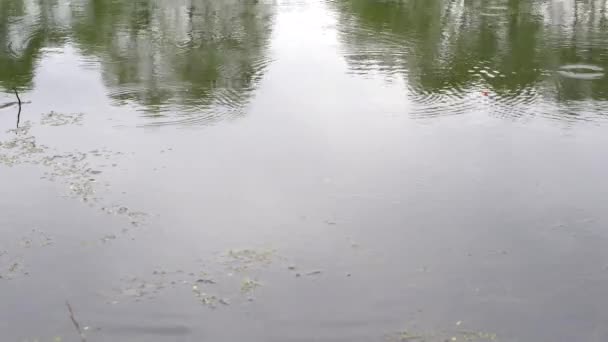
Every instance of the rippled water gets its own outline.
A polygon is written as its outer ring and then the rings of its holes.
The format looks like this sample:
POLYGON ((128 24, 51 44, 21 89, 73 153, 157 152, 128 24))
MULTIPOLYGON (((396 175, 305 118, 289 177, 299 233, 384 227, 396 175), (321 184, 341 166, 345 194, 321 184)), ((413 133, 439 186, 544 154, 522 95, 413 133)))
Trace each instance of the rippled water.
POLYGON ((497 116, 540 116, 561 120, 596 118, 606 113, 607 84, 603 66, 607 62, 606 7, 601 1, 577 2, 550 1, 542 2, 498 1, 494 2, 392 1, 377 2, 363 1, 339 1, 335 3, 340 10, 340 34, 349 66, 357 74, 380 73, 391 79, 403 78, 412 102, 416 109, 410 112, 417 117, 474 113, 476 108, 497 116), (596 82, 576 83, 577 80, 596 82))
POLYGON ((603 0, 500 1, 382 0, 0 0, 0 341, 546 341, 607 341, 608 285, 607 181, 608 157, 608 4, 603 0))

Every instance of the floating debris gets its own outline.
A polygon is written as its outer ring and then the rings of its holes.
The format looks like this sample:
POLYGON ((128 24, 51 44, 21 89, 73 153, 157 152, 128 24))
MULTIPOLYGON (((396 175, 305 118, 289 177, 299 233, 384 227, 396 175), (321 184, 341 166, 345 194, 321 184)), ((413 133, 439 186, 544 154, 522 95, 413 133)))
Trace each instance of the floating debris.
POLYGON ((52 126, 75 125, 81 125, 84 114, 82 113, 67 114, 63 114, 52 111, 50 113, 44 114, 40 121, 42 125, 52 126))
POLYGON ((497 340, 497 335, 493 333, 489 333, 480 331, 459 331, 458 334, 466 341, 493 341, 497 340))
POLYGON ((23 276, 30 275, 25 269, 23 260, 19 258, 12 258, 14 259, 4 261, 0 260, 0 280, 11 280, 23 276))
POLYGON ((216 282, 214 280, 210 279, 199 279, 195 282, 205 284, 216 284, 216 282))
MULTIPOLYGON (((113 304, 130 300, 139 301, 154 299, 167 288, 192 292, 199 303, 212 308, 216 308, 221 305, 226 306, 231 305, 230 298, 240 297, 249 301, 253 300, 252 293, 264 284, 258 279, 258 270, 254 270, 242 278, 233 276, 238 273, 226 272, 224 268, 226 262, 230 270, 235 269, 242 270, 252 268, 259 265, 266 265, 271 262, 275 254, 274 250, 239 249, 241 250, 231 250, 223 254, 219 268, 214 267, 211 271, 193 271, 180 268, 173 271, 162 267, 155 267, 144 274, 147 276, 138 276, 121 279, 122 285, 115 287, 107 303, 113 304), (228 291, 223 294, 217 291, 228 291)), ((298 268, 293 264, 286 264, 279 266, 284 270, 294 271, 298 268)), ((314 270, 304 274, 312 276, 322 274, 322 270, 314 270)), ((215 261, 198 258, 195 262, 205 264, 215 261)), ((301 276, 298 272, 295 276, 301 276)))
POLYGON ((142 277, 131 277, 120 280, 126 285, 120 287, 116 287, 109 296, 113 297, 106 301, 107 304, 114 304, 131 300, 138 302, 145 300, 152 300, 163 293, 167 289, 190 289, 200 303, 211 308, 215 308, 217 304, 228 305, 230 300, 207 293, 202 286, 215 284, 215 281, 207 278, 188 278, 196 275, 193 273, 187 273, 182 270, 172 271, 167 271, 158 269, 151 272, 152 278, 145 279, 142 277))
POLYGON ((397 338, 398 341, 424 341, 425 339, 425 337, 420 335, 410 334, 410 333, 406 331, 401 331, 403 332, 398 333, 397 338))
POLYGON ((24 248, 31 248, 35 246, 41 247, 45 247, 49 246, 53 244, 53 240, 45 233, 36 229, 32 229, 32 231, 27 235, 21 238, 20 242, 20 246, 24 248))
POLYGON ((39 164, 41 160, 40 156, 46 151, 48 150, 48 147, 37 144, 35 137, 28 134, 31 127, 30 123, 26 121, 20 128, 7 131, 7 133, 15 133, 15 135, 11 134, 11 138, 5 141, 0 141, 0 164, 10 167, 23 164, 39 164))
POLYGON ((202 304, 211 308, 215 308, 217 303, 221 300, 216 296, 214 295, 210 295, 202 291, 201 290, 197 285, 193 285, 192 290, 195 295, 200 302, 202 304))
POLYGON ((128 207, 117 205, 112 206, 102 207, 101 206, 101 210, 107 214, 112 215, 122 215, 127 217, 133 226, 138 226, 143 223, 148 216, 148 214, 143 212, 137 211, 131 211, 128 207))
MULTIPOLYGON (((407 330, 405 330, 388 337, 389 340, 396 341, 417 341, 421 342, 426 341, 442 341, 446 342, 451 341, 484 342, 497 341, 497 334, 489 333, 478 331, 468 331, 464 330, 454 331, 440 331, 432 333, 412 333, 407 330)), ((463 323, 459 320, 456 325, 459 326, 463 323)))
POLYGON ((241 287, 241 292, 246 293, 248 293, 261 286, 261 283, 260 283, 256 280, 248 278, 244 278, 242 282, 241 287))
POLYGON ((241 272, 254 267, 261 267, 266 266, 272 263, 275 252, 274 250, 265 250, 245 249, 240 250, 230 250, 226 253, 224 263, 228 268, 234 271, 241 272))
MULTIPOLYGON (((40 165, 44 167, 44 174, 41 178, 53 182, 63 183, 68 190, 67 197, 79 199, 91 206, 95 206, 103 201, 98 192, 98 177, 104 172, 100 169, 108 162, 99 162, 99 159, 109 160, 124 154, 120 152, 115 152, 105 149, 98 149, 88 152, 73 151, 69 152, 59 152, 45 145, 38 143, 36 137, 30 133, 33 124, 27 120, 18 128, 7 131, 8 135, 4 140, 0 141, 0 165, 11 167, 22 165, 40 165)), ((83 114, 60 114, 52 112, 44 116, 40 122, 44 125, 50 125, 73 124, 81 121, 83 114)), ((131 224, 135 226, 143 224, 144 213, 121 209, 121 214, 127 215, 131 224)), ((103 185, 108 186, 109 182, 103 185)))
POLYGON ((117 236, 112 234, 110 235, 105 235, 105 236, 101 238, 101 241, 105 243, 112 240, 114 240, 118 237, 117 236))

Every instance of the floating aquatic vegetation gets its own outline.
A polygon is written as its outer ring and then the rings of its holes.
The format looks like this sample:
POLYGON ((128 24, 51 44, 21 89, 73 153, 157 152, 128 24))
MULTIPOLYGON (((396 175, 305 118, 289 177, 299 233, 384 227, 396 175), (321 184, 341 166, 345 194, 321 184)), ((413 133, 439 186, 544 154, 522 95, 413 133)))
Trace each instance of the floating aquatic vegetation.
POLYGON ((36 229, 32 229, 30 233, 22 237, 20 241, 20 245, 24 248, 40 247, 44 247, 52 245, 53 241, 51 237, 46 233, 36 229))
MULTIPOLYGON (((139 301, 145 298, 150 299, 154 299, 162 290, 171 285, 163 281, 158 279, 151 281, 149 281, 135 277, 125 282, 127 286, 116 290, 119 299, 124 300, 131 299, 137 301, 139 301)), ((115 304, 120 301, 116 300, 110 303, 115 304)))
POLYGON ((212 284, 208 282, 197 282, 197 278, 202 279, 206 274, 187 273, 182 270, 172 271, 167 271, 158 269, 151 272, 151 276, 135 276, 121 279, 121 285, 114 288, 111 294, 107 294, 108 299, 107 304, 116 304, 126 301, 135 301, 152 300, 162 293, 165 289, 189 288, 193 291, 198 290, 199 294, 197 296, 202 303, 210 305, 213 303, 219 303, 219 298, 213 298, 202 291, 201 287, 205 284, 212 284))
MULTIPOLYGON (((115 287, 108 296, 107 304, 117 304, 124 301, 135 301, 152 300, 161 294, 164 290, 169 289, 193 294, 198 303, 210 308, 217 308, 231 305, 231 299, 253 301, 251 294, 265 283, 260 280, 263 276, 263 270, 255 267, 269 265, 276 256, 275 251, 270 249, 234 249, 223 253, 220 260, 212 259, 206 261, 200 258, 195 260, 195 264, 203 264, 204 270, 186 271, 182 269, 172 270, 161 267, 156 267, 143 275, 136 275, 121 279, 121 284, 115 287), (242 277, 237 277, 232 273, 235 269, 239 271, 246 270, 250 272, 242 277), (207 262, 214 264, 208 266, 207 262)), ((294 264, 286 263, 279 266, 286 272, 295 272, 297 268, 294 264)), ((313 270, 302 274, 309 276, 314 276, 322 274, 322 270, 313 270)), ((125 212, 118 207, 112 211, 125 212)), ((114 237, 108 237, 111 241, 114 237)))
MULTIPOLYGON (((100 206, 103 200, 100 194, 100 178, 103 173, 101 169, 108 166, 103 160, 112 160, 112 167, 116 167, 115 159, 124 154, 103 148, 85 152, 79 151, 61 152, 42 144, 38 143, 36 137, 30 133, 33 124, 29 121, 22 124, 20 128, 9 130, 4 140, 0 140, 0 165, 11 167, 22 165, 40 165, 44 167, 44 174, 42 178, 54 182, 63 183, 67 189, 67 196, 78 199, 92 206, 100 206)), ((42 117, 41 124, 54 126, 80 123, 83 118, 83 114, 61 114, 52 112, 42 117)), ((109 213, 125 215, 133 226, 137 226, 144 223, 145 213, 132 210, 120 205, 102 206, 102 210, 109 213)), ((110 183, 105 183, 106 188, 110 183)))
MULTIPOLYGON (((306 276, 317 276, 322 274, 323 273, 322 270, 312 270, 314 271, 310 271, 303 273, 299 272, 295 273, 296 278, 297 277, 306 276)), ((295 267, 291 266, 287 268, 291 271, 295 271, 296 269, 295 267)))
POLYGON ((63 338, 59 336, 56 336, 50 339, 42 339, 38 337, 30 338, 26 338, 18 341, 23 342, 45 342, 49 341, 54 342, 64 342, 64 340, 63 338))
POLYGON ((216 282, 212 279, 205 279, 201 278, 196 280, 197 283, 208 284, 216 284, 216 282))
POLYGON ((102 211, 110 215, 123 216, 129 219, 131 225, 136 226, 141 225, 149 215, 145 213, 140 211, 133 211, 126 206, 116 205, 112 206, 105 206, 101 208, 102 211))
POLYGON ((38 229, 32 229, 19 238, 16 238, 12 241, 2 240, 2 247, 7 249, 0 251, 0 280, 3 279, 8 280, 23 276, 30 275, 26 268, 26 262, 24 257, 30 249, 43 248, 53 245, 53 240, 50 235, 38 229))
POLYGON ((205 292, 197 285, 192 285, 192 291, 197 299, 200 303, 211 308, 216 308, 218 304, 229 305, 228 300, 219 297, 215 295, 210 295, 205 292))
POLYGON ((115 240, 117 237, 116 235, 112 234, 108 234, 101 238, 101 241, 105 243, 111 241, 111 240, 115 240))
POLYGON ((258 281, 254 279, 246 278, 244 278, 241 284, 241 292, 246 293, 252 292, 255 289, 261 286, 262 284, 258 281))
POLYGON ((425 336, 420 335, 416 334, 413 334, 407 331, 402 331, 397 334, 396 339, 399 341, 425 341, 425 336))
POLYGON ((229 250, 224 257, 224 263, 229 269, 240 272, 253 268, 266 266, 272 263, 275 254, 275 250, 239 249, 229 250))
MULTIPOLYGON (((81 152, 69 152, 71 153, 56 154, 49 156, 42 157, 39 163, 48 168, 43 178, 52 181, 57 181, 65 183, 70 190, 69 195, 72 197, 78 198, 85 202, 97 202, 101 199, 95 196, 97 192, 97 176, 102 172, 90 166, 91 155, 81 152)), ((115 155, 120 155, 120 153, 112 153, 115 155)))
MULTIPOLYGON (((408 330, 404 330, 387 337, 392 341, 407 342, 411 341, 418 342, 425 342, 436 341, 455 342, 462 341, 471 342, 486 342, 497 341, 498 339, 496 334, 481 331, 467 330, 452 330, 433 332, 428 333, 412 332, 408 330)), ((456 323, 458 327, 462 325, 461 320, 456 323)))
POLYGON ((25 268, 23 260, 20 258, 6 258, 4 259, 0 258, 0 280, 10 280, 14 279, 18 277, 25 276, 29 275, 29 273, 25 268))
POLYGON ((22 127, 8 131, 10 138, 4 141, 0 141, 0 164, 10 167, 23 164, 39 164, 41 161, 41 155, 48 150, 48 147, 37 143, 35 137, 29 134, 31 124, 27 121, 22 127))
POLYGON ((459 335, 466 341, 496 341, 497 339, 497 335, 493 333, 489 333, 481 331, 459 331, 458 334, 459 335))
POLYGON ((40 121, 42 125, 54 126, 73 125, 81 125, 84 114, 82 113, 64 114, 51 111, 50 113, 44 114, 40 121))

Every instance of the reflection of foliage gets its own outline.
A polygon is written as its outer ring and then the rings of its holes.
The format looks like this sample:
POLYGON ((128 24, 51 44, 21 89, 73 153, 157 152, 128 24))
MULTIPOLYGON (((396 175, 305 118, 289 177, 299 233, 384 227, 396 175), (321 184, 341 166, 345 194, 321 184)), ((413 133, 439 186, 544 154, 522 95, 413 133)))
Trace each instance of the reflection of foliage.
POLYGON ((8 20, 14 18, 23 18, 25 15, 25 5, 22 1, 6 1, 0 2, 0 85, 7 89, 29 87, 33 77, 33 69, 42 44, 42 36, 40 30, 32 30, 27 27, 27 21, 23 20, 19 21, 8 20), (20 47, 11 40, 11 36, 19 42, 20 47))
POLYGON ((75 40, 82 50, 101 57, 106 82, 113 90, 112 97, 119 101, 136 100, 151 109, 168 104, 208 105, 210 101, 225 100, 228 107, 242 102, 243 94, 252 87, 254 79, 260 75, 264 53, 263 49, 269 36, 269 13, 264 5, 249 1, 230 0, 226 1, 194 0, 119 1, 98 0, 75 6, 77 19, 74 25, 75 40))
MULTIPOLYGON (((358 72, 380 71, 385 73, 407 75, 411 87, 424 92, 440 92, 446 89, 464 89, 480 81, 499 94, 515 94, 542 82, 555 81, 547 76, 561 65, 577 63, 596 65, 608 70, 608 39, 606 5, 605 0, 572 1, 570 5, 513 0, 480 1, 472 0, 457 1, 445 0, 387 0, 381 1, 343 0, 338 2, 342 39, 345 43, 347 59, 352 69, 358 72)), ((567 95, 568 99, 589 97, 608 99, 608 78, 594 81, 586 92, 559 92, 560 99, 567 95)), ((569 84, 578 82, 559 79, 560 86, 576 88, 569 84)))
POLYGON ((19 88, 31 88, 36 64, 41 55, 42 48, 46 46, 54 46, 65 42, 65 33, 57 14, 53 9, 57 4, 57 0, 48 1, 44 0, 31 1, 17 0, 5 0, 0 2, 0 85, 6 89, 19 88))
POLYGON ((265 47, 269 38, 271 14, 269 6, 253 1, 221 0, 75 0, 70 2, 62 0, 27 2, 23 0, 5 0, 0 3, 0 85, 7 89, 15 87, 30 88, 36 63, 41 55, 41 49, 49 45, 57 45, 70 41, 85 54, 101 62, 105 82, 109 86, 112 98, 118 101, 136 101, 152 111, 167 105, 183 105, 203 107, 217 102, 229 109, 243 103, 265 66, 265 47))

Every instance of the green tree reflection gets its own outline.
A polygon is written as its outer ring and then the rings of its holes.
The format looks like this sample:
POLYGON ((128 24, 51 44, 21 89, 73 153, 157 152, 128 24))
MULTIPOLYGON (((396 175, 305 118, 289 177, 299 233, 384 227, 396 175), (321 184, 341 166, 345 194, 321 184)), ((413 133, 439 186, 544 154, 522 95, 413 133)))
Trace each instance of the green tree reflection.
POLYGON ((347 60, 352 70, 359 73, 380 72, 392 77, 403 76, 414 91, 425 93, 460 92, 478 87, 486 87, 503 96, 516 96, 533 88, 540 92, 552 88, 558 101, 586 99, 608 100, 608 78, 604 76, 592 81, 561 77, 556 73, 563 65, 579 64, 608 69, 608 23, 606 0, 551 2, 510 0, 498 1, 462 0, 388 0, 378 1, 356 0, 341 0, 335 3, 339 16, 340 34, 347 60))
POLYGON ((35 3, 18 0, 2 0, 0 6, 0 85, 7 90, 16 87, 24 89, 31 88, 36 66, 43 48, 54 45, 70 44, 100 64, 104 81, 109 90, 109 96, 119 103, 134 102, 150 113, 161 113, 170 109, 199 111, 212 106, 226 111, 216 115, 238 114, 238 108, 245 104, 263 73, 268 62, 266 49, 270 35, 273 16, 272 7, 253 1, 227 0, 98 0, 49 1, 39 0, 35 3))

